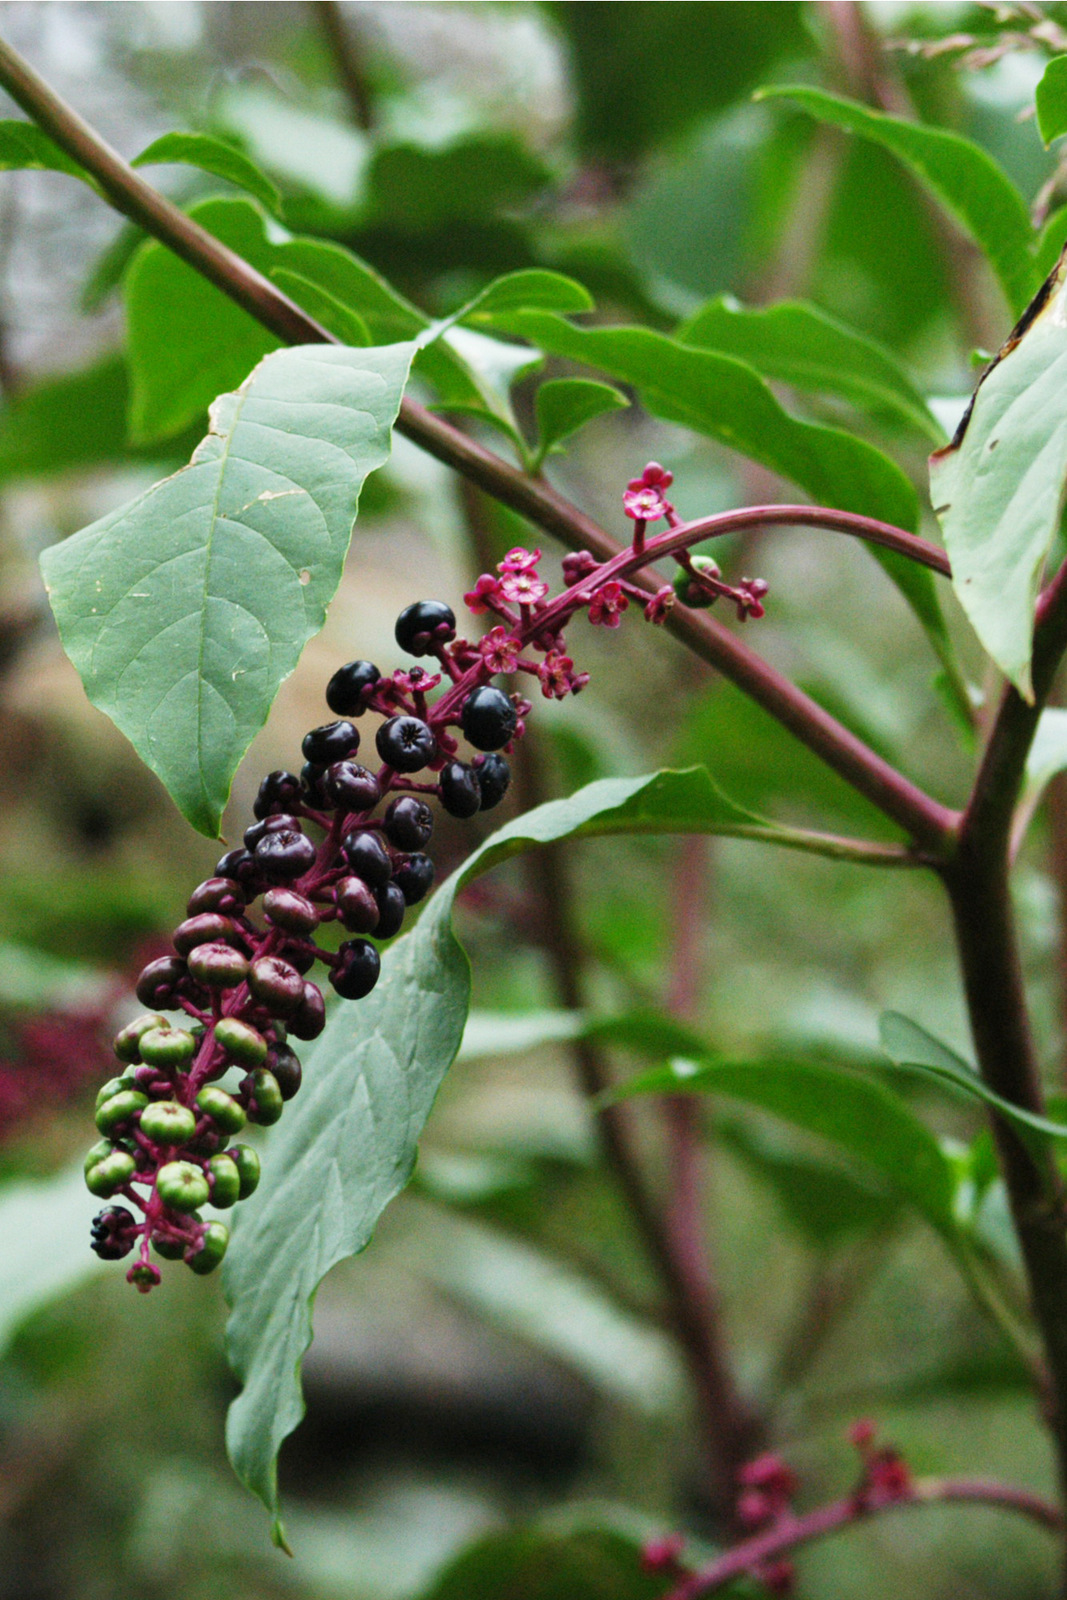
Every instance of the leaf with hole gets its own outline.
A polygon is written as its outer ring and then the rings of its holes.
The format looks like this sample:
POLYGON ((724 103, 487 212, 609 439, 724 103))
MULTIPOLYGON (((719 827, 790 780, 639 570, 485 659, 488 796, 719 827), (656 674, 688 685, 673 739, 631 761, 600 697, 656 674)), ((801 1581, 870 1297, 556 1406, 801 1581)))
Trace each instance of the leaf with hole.
POLYGON ((215 837, 236 767, 307 641, 320 629, 339 581, 365 477, 386 462, 414 346, 401 344, 365 350, 313 344, 266 356, 236 393, 219 396, 212 408, 211 429, 188 465, 121 508, 45 552, 41 564, 60 635, 93 703, 109 715, 164 784, 193 827, 215 837))

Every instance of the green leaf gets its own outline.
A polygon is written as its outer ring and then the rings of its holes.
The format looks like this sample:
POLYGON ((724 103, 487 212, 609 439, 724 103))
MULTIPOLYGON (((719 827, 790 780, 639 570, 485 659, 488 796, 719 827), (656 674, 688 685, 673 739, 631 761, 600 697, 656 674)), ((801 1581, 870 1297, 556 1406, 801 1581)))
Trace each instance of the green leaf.
POLYGON ((664 1575, 647 1572, 641 1563, 642 1542, 613 1529, 592 1527, 570 1531, 535 1527, 491 1533, 463 1551, 438 1576, 423 1600, 660 1600, 664 1592, 664 1575))
POLYGON ((899 1013, 887 1012, 880 1020, 881 1042, 887 1054, 897 1066, 932 1076, 993 1108, 1010 1121, 1035 1149, 1043 1151, 1047 1138, 1067 1138, 1067 1123, 1062 1124, 1019 1108, 989 1089, 971 1065, 919 1025, 899 1013))
POLYGON ((101 1264, 88 1248, 88 1227, 100 1203, 87 1193, 80 1159, 73 1166, 45 1180, 17 1180, 0 1188, 0 1351, 28 1316, 97 1272, 101 1264))
POLYGON ((763 308, 745 308, 731 296, 720 296, 708 303, 678 328, 675 337, 683 344, 731 355, 750 363, 762 376, 785 382, 802 391, 837 395, 864 410, 887 413, 922 433, 936 445, 945 442, 944 430, 928 409, 921 394, 889 350, 833 318, 820 308, 802 301, 785 301, 763 308))
POLYGON ((787 98, 821 120, 854 133, 885 148, 901 160, 932 191, 986 255, 1013 311, 1019 315, 1035 290, 1035 271, 1032 258, 1033 232, 1024 199, 1000 166, 978 145, 946 129, 900 119, 816 89, 799 86, 776 86, 760 90, 756 98, 787 98))
POLYGON ((476 323, 483 321, 491 326, 495 317, 508 312, 526 309, 537 309, 567 313, 581 313, 595 309, 594 301, 586 288, 572 277, 542 269, 522 269, 497 278, 455 314, 457 319, 476 323))
POLYGON ((1052 778, 1067 767, 1067 710, 1056 708, 1046 708, 1041 713, 1026 761, 1026 792, 1028 805, 1034 806, 1052 778))
POLYGON ((857 1073, 811 1061, 774 1059, 750 1061, 677 1058, 669 1065, 642 1074, 611 1093, 612 1101, 647 1095, 694 1093, 722 1094, 755 1105, 834 1144, 877 1173, 951 1242, 958 1231, 953 1209, 954 1179, 952 1165, 933 1135, 894 1093, 871 1079, 857 1073))
POLYGON ((1035 267, 1042 279, 1052 272, 1067 241, 1067 205, 1062 205, 1052 212, 1041 230, 1035 252, 1035 267))
POLYGON ((134 167, 158 164, 178 164, 191 165, 244 189, 256 198, 273 214, 277 214, 281 206, 281 196, 276 186, 259 167, 235 147, 211 135, 176 131, 165 134, 154 141, 129 163, 134 167))
POLYGON ((369 220, 415 230, 429 229, 458 220, 484 218, 529 199, 545 188, 551 177, 549 169, 512 134, 494 135, 469 135, 445 146, 429 147, 409 143, 385 145, 374 154, 368 174, 369 220))
POLYGON ((1058 530, 1067 470, 1067 332, 1063 320, 1067 297, 1067 264, 1054 271, 980 383, 970 409, 951 444, 930 457, 931 498, 942 528, 953 571, 953 586, 982 644, 1025 699, 1032 699, 1031 666, 1035 604, 1048 554, 1058 530))
POLYGON ((547 381, 538 387, 535 398, 535 409, 538 431, 538 445, 534 465, 538 467, 547 455, 560 451, 563 442, 596 418, 629 405, 627 398, 613 386, 591 380, 575 378, 561 378, 547 381))
POLYGON ((34 169, 59 171, 75 177, 96 188, 95 182, 87 172, 53 141, 51 137, 34 123, 20 120, 2 120, 0 124, 0 170, 34 169))
POLYGON ((278 287, 346 345, 365 348, 373 344, 373 338, 364 318, 327 291, 300 274, 281 268, 274 268, 270 276, 278 287))
POLYGON ((235 1219, 234 1239, 225 1264, 224 1283, 232 1308, 228 1337, 230 1365, 245 1387, 231 1409, 227 1433, 230 1456, 238 1475, 273 1513, 275 1539, 284 1542, 278 1511, 276 1455, 303 1415, 298 1366, 311 1338, 311 1306, 318 1285, 332 1266, 366 1247, 381 1211, 410 1179, 419 1138, 441 1081, 459 1049, 471 997, 468 961, 450 925, 455 896, 471 880, 517 853, 557 839, 629 832, 716 832, 737 826, 738 809, 722 798, 702 769, 631 779, 604 779, 515 820, 491 837, 432 897, 415 928, 386 953, 378 986, 355 1011, 339 1006, 306 1059, 306 1088, 273 1139, 261 1186, 235 1219))
POLYGON ((1054 140, 1067 133, 1067 55, 1060 55, 1053 58, 1047 65, 1036 89, 1035 98, 1038 128, 1043 141, 1047 148, 1054 140))
POLYGON ((211 429, 186 468, 44 554, 41 564, 61 638, 93 702, 108 714, 161 779, 192 826, 215 837, 236 766, 309 638, 319 631, 340 577, 365 477, 385 462, 414 347, 399 344, 366 351, 319 345, 283 350, 265 358, 236 393, 219 396, 212 408, 211 429))

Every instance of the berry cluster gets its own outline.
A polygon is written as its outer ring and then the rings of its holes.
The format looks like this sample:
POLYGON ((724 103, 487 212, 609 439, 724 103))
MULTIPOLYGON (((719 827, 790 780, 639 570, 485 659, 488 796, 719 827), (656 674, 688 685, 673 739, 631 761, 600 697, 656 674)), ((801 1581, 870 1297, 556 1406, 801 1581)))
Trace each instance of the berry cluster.
MULTIPOLYGON (((669 586, 652 598, 615 574, 621 558, 602 564, 583 551, 564 560, 565 592, 553 599, 538 571, 541 552, 516 548, 464 598, 472 615, 493 614, 496 624, 477 642, 457 636, 455 615, 446 603, 427 599, 405 607, 395 623, 396 644, 412 657, 434 660, 435 672, 416 665, 384 675, 370 661, 354 660, 333 674, 325 698, 336 719, 305 734, 301 772, 273 771, 262 781, 241 847, 227 852, 188 900, 187 917, 173 933, 173 954, 153 961, 139 974, 137 997, 150 1011, 119 1033, 114 1048, 126 1070, 101 1088, 95 1116, 101 1139, 86 1158, 86 1181, 92 1193, 110 1201, 121 1194, 144 1213, 140 1222, 123 1204, 104 1207, 93 1224, 93 1249, 105 1259, 120 1259, 141 1245, 127 1278, 145 1293, 161 1280, 149 1251, 209 1273, 223 1257, 229 1236, 223 1223, 201 1219, 201 1207, 227 1208, 253 1191, 259 1179, 259 1159, 248 1145, 228 1143, 247 1123, 272 1124, 301 1085, 301 1064, 289 1040, 313 1040, 326 1024, 322 992, 306 975, 319 960, 339 997, 356 1001, 371 992, 381 971, 378 943, 399 933, 407 908, 422 900, 434 882, 434 865, 424 851, 433 831, 432 798, 458 819, 498 806, 511 780, 505 752, 522 736, 532 703, 491 683, 498 674, 528 674, 548 699, 579 692, 589 680, 566 652, 564 626, 582 609, 594 624, 616 628, 632 594, 641 598, 649 621, 663 621, 676 596, 669 586), (359 763, 361 735, 355 723, 368 712, 381 719, 375 731, 376 770, 359 763), (314 942, 319 925, 336 920, 349 935, 333 953, 314 942), (262 924, 251 919, 250 906, 261 898, 262 924), (476 753, 461 760, 461 737, 476 753), (317 844, 305 830, 310 825, 323 835, 317 844), (165 1013, 183 1012, 179 1027, 165 1013)), ((675 515, 661 495, 671 476, 653 463, 643 516, 675 515)), ((716 580, 716 593, 739 594, 716 580)))

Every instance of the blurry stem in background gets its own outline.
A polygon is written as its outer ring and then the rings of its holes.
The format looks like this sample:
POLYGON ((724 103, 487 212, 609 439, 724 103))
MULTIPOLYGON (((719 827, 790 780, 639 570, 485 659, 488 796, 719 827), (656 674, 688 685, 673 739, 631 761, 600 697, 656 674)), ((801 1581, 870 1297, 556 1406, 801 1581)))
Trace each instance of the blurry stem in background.
POLYGON ((358 32, 351 18, 346 19, 338 0, 311 0, 311 9, 329 48, 347 97, 354 121, 363 131, 368 132, 373 128, 375 121, 372 97, 366 76, 364 59, 358 32))
MULTIPOLYGON (((649 1189, 629 1107, 609 1106, 598 1109, 595 1123, 605 1162, 613 1176, 667 1299, 667 1324, 679 1342, 697 1396, 707 1472, 709 1500, 721 1525, 732 1526, 738 1469, 758 1445, 758 1425, 736 1389, 723 1345, 717 1303, 709 1288, 706 1262, 687 1225, 684 1238, 671 1222, 673 1210, 662 1216, 649 1189)), ((582 1010, 584 951, 579 937, 564 848, 558 844, 543 847, 527 865, 528 888, 540 908, 540 938, 560 1005, 573 1013, 582 1010)), ((480 491, 463 478, 458 485, 470 545, 480 571, 492 571, 497 555, 491 508, 480 491)), ((523 760, 515 770, 521 810, 529 810, 550 798, 538 729, 529 728, 524 739, 523 760)), ((579 1040, 572 1045, 575 1073, 583 1098, 590 1103, 612 1085, 605 1055, 593 1041, 579 1040)))

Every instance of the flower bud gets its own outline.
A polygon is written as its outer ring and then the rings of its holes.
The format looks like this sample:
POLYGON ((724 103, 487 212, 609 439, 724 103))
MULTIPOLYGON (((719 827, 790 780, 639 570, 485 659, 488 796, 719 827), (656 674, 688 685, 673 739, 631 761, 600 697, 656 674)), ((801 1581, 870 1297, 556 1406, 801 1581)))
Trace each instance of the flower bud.
POLYGON ((126 1277, 128 1282, 133 1285, 142 1293, 147 1293, 161 1282, 161 1275, 156 1267, 148 1263, 139 1262, 128 1270, 126 1277))

